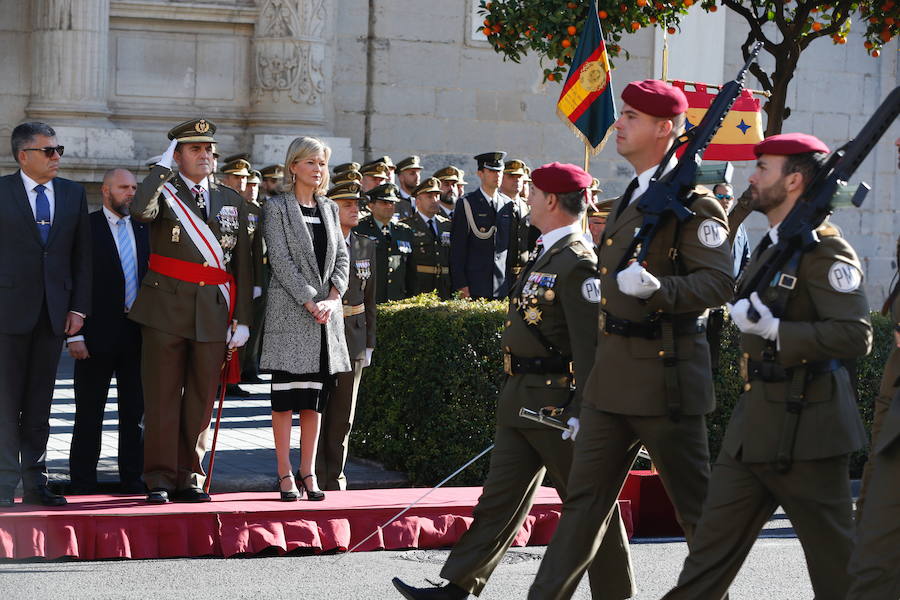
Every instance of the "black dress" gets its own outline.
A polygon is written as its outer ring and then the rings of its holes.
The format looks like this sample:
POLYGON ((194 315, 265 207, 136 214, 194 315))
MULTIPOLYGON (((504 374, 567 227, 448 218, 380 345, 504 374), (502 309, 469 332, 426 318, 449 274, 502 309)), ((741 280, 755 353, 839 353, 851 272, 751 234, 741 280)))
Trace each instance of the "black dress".
MULTIPOLYGON (((315 373, 295 374, 282 371, 272 371, 271 407, 273 411, 297 411, 307 409, 323 412, 329 395, 334 386, 335 376, 330 374, 328 367, 327 337, 326 326, 321 324, 319 371, 315 373)), ((325 275, 325 261, 327 246, 326 230, 320 216, 318 205, 310 208, 300 205, 302 216, 310 234, 317 263, 321 276, 325 275)))

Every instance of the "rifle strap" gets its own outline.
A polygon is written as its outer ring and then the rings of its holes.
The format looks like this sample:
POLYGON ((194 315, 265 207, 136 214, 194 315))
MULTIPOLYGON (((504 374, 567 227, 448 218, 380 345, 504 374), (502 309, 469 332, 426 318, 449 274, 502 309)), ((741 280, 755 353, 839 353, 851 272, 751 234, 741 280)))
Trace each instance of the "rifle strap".
POLYGON ((807 380, 807 366, 801 365, 793 369, 789 386, 786 404, 786 411, 776 455, 775 466, 776 471, 783 474, 788 472, 792 465, 794 447, 801 414, 805 405, 805 388, 807 380))
MULTIPOLYGON (((681 395, 677 368, 678 358, 673 314, 660 314, 660 324, 662 351, 660 357, 663 363, 664 383, 668 419, 674 422, 679 422, 681 414, 681 395)), ((668 252, 668 257, 672 264, 672 271, 675 276, 681 275, 681 262, 678 249, 682 227, 682 222, 675 222, 673 239, 668 252)))

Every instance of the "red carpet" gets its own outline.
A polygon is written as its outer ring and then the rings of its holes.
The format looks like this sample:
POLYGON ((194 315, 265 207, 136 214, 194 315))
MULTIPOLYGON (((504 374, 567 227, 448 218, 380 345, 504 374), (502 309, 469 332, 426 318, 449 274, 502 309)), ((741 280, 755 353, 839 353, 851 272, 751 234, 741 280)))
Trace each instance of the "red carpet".
MULTIPOLYGON (((18 504, 0 515, 0 558, 12 559, 69 557, 88 560, 119 558, 136 559, 254 554, 274 548, 279 554, 299 550, 314 552, 346 551, 427 491, 423 488, 328 492, 326 501, 281 503, 275 492, 215 494, 211 503, 147 505, 140 496, 70 496, 68 506, 50 509, 18 504)), ((471 513, 481 492, 481 487, 441 488, 362 545, 357 551, 386 549, 435 548, 452 546, 471 524, 471 513)), ((561 503, 554 489, 542 487, 530 514, 513 545, 547 545, 558 523, 561 503)), ((630 493, 641 493, 640 486, 629 492, 627 485, 620 504, 629 536, 633 533, 630 493)), ((651 503, 647 497, 640 505, 644 511, 651 503)))

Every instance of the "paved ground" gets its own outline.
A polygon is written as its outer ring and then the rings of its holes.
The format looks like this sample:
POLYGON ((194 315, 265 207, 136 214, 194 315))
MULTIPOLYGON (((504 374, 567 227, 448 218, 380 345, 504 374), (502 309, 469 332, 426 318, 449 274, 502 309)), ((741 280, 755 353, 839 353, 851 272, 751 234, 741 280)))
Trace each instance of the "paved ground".
MULTIPOLYGON (((226 398, 221 428, 217 444, 212 491, 274 491, 276 465, 271 427, 271 416, 268 384, 242 386, 253 393, 249 398, 226 398)), ((69 482, 69 451, 75 415, 73 380, 73 359, 64 353, 59 366, 50 423, 51 431, 48 447, 48 467, 52 483, 64 486, 69 482)), ((112 489, 111 484, 118 481, 117 466, 117 422, 116 390, 114 384, 110 390, 104 421, 101 455, 98 467, 98 477, 102 488, 112 489)), ((387 471, 372 462, 351 459, 345 472, 351 488, 396 487, 407 483, 402 473, 387 471)), ((295 467, 299 465, 299 424, 294 429, 292 444, 294 451, 293 460, 295 467)))
MULTIPOLYGON (((424 578, 437 579, 448 550, 356 553, 342 558, 335 555, 238 559, 199 559, 89 562, 38 562, 0 563, 0 597, 11 600, 90 598, 99 600, 160 598, 225 599, 245 598, 252 600, 302 598, 313 600, 402 599, 391 586, 390 577, 398 576, 407 581, 427 585, 424 578)), ((796 539, 762 539, 757 542, 731 590, 731 600, 800 600, 813 598, 800 545, 796 539)), ((686 552, 684 541, 632 544, 632 558, 639 588, 635 600, 657 600, 675 582, 686 552)), ((482 600, 524 599, 544 553, 544 547, 512 549, 496 570, 481 596, 482 600)), ((574 598, 584 600, 592 597, 584 581, 574 598)))

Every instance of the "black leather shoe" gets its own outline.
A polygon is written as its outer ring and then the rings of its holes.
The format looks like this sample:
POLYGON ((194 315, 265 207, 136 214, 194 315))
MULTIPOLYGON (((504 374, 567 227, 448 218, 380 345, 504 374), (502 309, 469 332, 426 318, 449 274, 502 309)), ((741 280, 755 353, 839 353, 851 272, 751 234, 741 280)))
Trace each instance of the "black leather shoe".
POLYGON ((159 488, 155 488, 149 492, 146 498, 146 502, 150 504, 164 504, 169 502, 169 494, 168 490, 163 489, 159 488))
POLYGON ((23 504, 28 504, 48 506, 62 506, 67 504, 67 500, 64 496, 55 494, 46 486, 41 486, 31 489, 25 492, 23 499, 23 504))
POLYGON ((226 390, 226 396, 235 397, 248 397, 252 394, 250 392, 242 389, 239 385, 235 384, 228 384, 226 390))
POLYGON ((247 374, 242 377, 241 384, 259 384, 267 382, 255 374, 247 374))
POLYGON ((398 578, 393 578, 392 582, 394 586, 403 596, 409 600, 462 600, 469 597, 469 592, 452 583, 449 583, 444 587, 417 588, 407 585, 398 578))
POLYGON ((190 488, 177 491, 174 499, 176 502, 195 503, 210 502, 211 498, 209 494, 205 493, 202 489, 196 488, 190 488))
POLYGON ((8 508, 14 506, 15 497, 14 496, 14 489, 2 489, 0 492, 0 508, 8 508))

